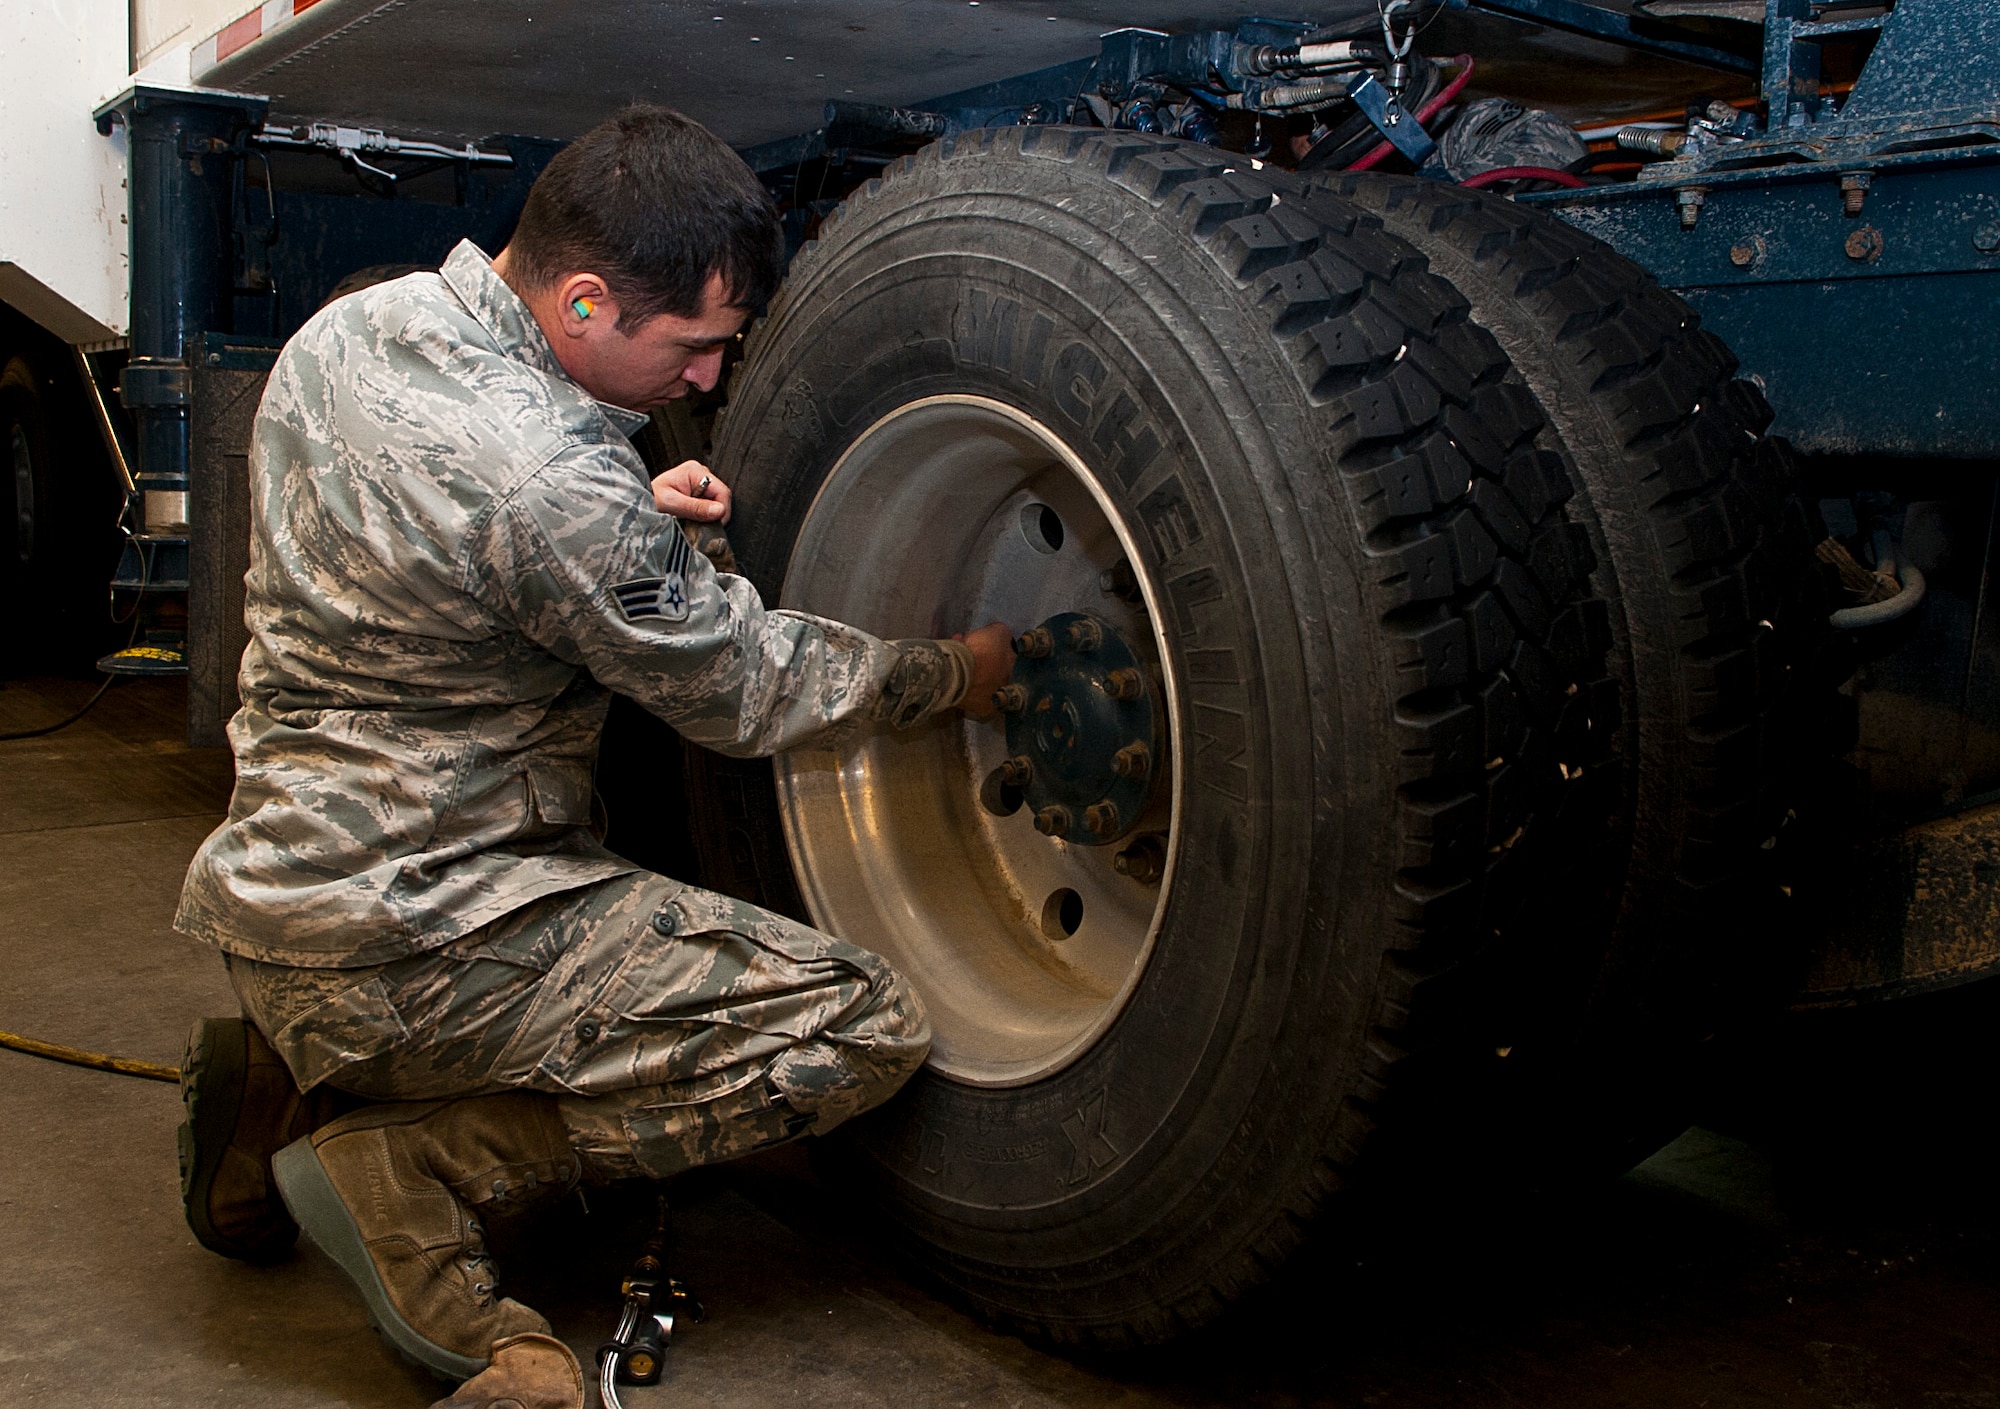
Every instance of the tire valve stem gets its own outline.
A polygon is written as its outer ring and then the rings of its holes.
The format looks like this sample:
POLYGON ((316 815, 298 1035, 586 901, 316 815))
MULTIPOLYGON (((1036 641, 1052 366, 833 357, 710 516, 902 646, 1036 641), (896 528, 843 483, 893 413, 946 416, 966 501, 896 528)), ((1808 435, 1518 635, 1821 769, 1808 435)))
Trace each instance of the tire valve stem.
POLYGON ((1050 805, 1039 810, 1035 815, 1034 824, 1037 830, 1045 835, 1057 838, 1065 837, 1070 830, 1072 818, 1068 808, 1060 805, 1050 805))
POLYGON ((1137 577, 1128 558, 1120 557, 1111 567, 1100 572, 1099 585, 1102 592, 1128 602, 1140 603, 1143 597, 1137 577))
POLYGON ((1129 779, 1144 778, 1150 769, 1150 757, 1148 748, 1144 742, 1135 741, 1118 750, 1112 761, 1113 769, 1117 776, 1129 779))
POLYGON ((996 709, 1004 713, 1019 713, 1026 709, 1027 703, 1027 693, 1024 687, 1018 684, 1008 684, 992 694, 991 701, 996 709))
POLYGON ((1113 856, 1113 866, 1118 873, 1143 884, 1157 884, 1163 876, 1165 863, 1165 848, 1159 834, 1149 833, 1136 838, 1113 856))
POLYGON ((1014 648, 1018 656, 1029 659, 1041 659, 1053 654, 1054 640, 1048 628, 1039 626, 1031 629, 1015 639, 1014 648))

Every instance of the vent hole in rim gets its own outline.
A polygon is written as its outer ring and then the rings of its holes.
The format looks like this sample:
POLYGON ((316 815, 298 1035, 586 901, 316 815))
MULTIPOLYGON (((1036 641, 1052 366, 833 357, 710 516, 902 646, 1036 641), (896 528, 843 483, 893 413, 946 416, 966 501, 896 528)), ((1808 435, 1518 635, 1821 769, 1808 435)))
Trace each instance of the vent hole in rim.
POLYGON ((1061 941, 1074 935, 1080 927, 1084 910, 1082 897, 1075 889, 1064 887, 1051 893, 1043 906, 1041 925, 1044 935, 1052 941, 1061 941))
POLYGON ((1011 816, 1023 806, 1025 795, 1023 788, 1017 785, 999 781, 997 771, 986 778, 980 790, 980 801, 985 810, 993 815, 1001 817, 1011 816))
POLYGON ((1053 508, 1041 503, 1030 503, 1021 510, 1021 532, 1027 543, 1039 553, 1054 554, 1062 548, 1067 533, 1061 518, 1053 508))

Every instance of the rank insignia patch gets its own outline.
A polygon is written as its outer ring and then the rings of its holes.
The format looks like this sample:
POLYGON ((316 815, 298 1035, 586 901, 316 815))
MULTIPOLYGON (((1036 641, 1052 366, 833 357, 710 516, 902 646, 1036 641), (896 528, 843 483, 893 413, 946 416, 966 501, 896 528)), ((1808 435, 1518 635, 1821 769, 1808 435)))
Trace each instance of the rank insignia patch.
POLYGON ((690 612, 685 575, 690 549, 685 536, 676 530, 676 541, 670 546, 667 556, 668 571, 663 576, 638 579, 613 586, 611 592, 627 622, 636 622, 650 617, 675 622, 686 620, 690 612))
POLYGON ((689 610, 684 579, 680 573, 672 573, 663 577, 640 579, 615 586, 612 591, 621 612, 628 621, 635 622, 647 618, 657 618, 676 622, 686 620, 689 610))

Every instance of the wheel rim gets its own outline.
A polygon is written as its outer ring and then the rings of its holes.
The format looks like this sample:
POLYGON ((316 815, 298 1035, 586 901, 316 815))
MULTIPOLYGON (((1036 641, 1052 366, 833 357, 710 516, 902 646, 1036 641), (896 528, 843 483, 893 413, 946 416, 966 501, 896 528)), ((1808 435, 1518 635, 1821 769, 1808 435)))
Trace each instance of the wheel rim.
POLYGON ((775 767, 786 842, 808 906, 820 927, 882 954, 911 981, 929 1008, 935 1037, 929 1065, 946 1077, 977 1086, 1016 1086, 1053 1074, 1087 1050, 1123 1010, 1144 971, 1174 882, 1180 770, 1181 704, 1168 660, 1154 586, 1103 485, 1075 452, 1037 420, 990 398, 949 394, 909 403, 872 424, 839 459, 806 513, 781 592, 781 605, 850 623, 884 637, 928 637, 997 619, 1022 630, 1055 614, 1085 609, 1116 628, 1149 668, 1165 712, 1160 768, 1139 834, 1161 859, 1154 880, 1121 873, 1118 847, 1075 844, 1039 834, 1027 806, 999 816, 988 779, 1009 754, 1002 722, 950 714, 910 732, 875 731, 836 753, 804 750, 782 756, 775 767))

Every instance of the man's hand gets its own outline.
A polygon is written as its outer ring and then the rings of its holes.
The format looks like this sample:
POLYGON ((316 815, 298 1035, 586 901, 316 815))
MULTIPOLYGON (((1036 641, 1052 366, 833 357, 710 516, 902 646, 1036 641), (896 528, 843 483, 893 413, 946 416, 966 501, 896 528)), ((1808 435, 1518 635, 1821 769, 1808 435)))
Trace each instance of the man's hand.
POLYGON ((731 515, 732 495, 730 489, 701 463, 690 459, 655 477, 651 482, 657 509, 678 519, 702 523, 727 523, 731 515))
POLYGON ((962 642, 972 650, 975 661, 972 681, 961 704, 966 713, 980 718, 994 713, 991 696, 1008 682, 1014 663, 1013 633, 1007 623, 995 622, 969 632, 955 633, 952 639, 962 642))

